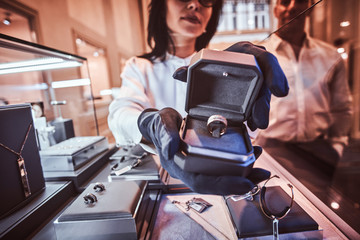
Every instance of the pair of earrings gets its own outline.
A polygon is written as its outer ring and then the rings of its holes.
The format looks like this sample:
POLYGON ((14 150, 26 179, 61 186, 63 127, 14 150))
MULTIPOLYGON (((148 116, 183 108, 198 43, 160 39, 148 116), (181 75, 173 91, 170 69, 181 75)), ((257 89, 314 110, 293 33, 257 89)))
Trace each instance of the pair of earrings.
MULTIPOLYGON (((95 204, 97 202, 97 198, 95 194, 91 193, 87 193, 83 198, 84 198, 84 203, 87 204, 95 204)), ((102 192, 106 189, 105 188, 104 184, 100 183, 96 183, 93 188, 95 191, 96 192, 102 192)))

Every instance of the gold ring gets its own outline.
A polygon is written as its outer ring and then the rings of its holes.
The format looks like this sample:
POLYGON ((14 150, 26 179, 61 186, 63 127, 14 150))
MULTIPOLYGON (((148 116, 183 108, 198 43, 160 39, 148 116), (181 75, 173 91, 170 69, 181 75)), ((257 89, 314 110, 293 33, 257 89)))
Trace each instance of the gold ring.
POLYGON ((209 117, 207 123, 207 128, 210 134, 214 135, 215 130, 219 129, 219 132, 220 136, 224 134, 225 134, 227 127, 227 119, 221 115, 213 115, 209 117))

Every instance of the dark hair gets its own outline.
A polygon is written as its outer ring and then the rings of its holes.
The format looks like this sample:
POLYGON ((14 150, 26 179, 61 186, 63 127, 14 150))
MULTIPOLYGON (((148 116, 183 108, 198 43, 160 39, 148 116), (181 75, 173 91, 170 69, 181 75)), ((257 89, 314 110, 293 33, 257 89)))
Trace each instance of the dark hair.
MULTIPOLYGON (((166 21, 166 5, 165 0, 151 0, 149 7, 149 12, 148 33, 147 42, 152 51, 143 55, 139 56, 140 57, 148 59, 152 61, 156 58, 160 58, 163 62, 165 59, 167 50, 170 45, 175 53, 175 47, 169 34, 169 33, 166 21)), ((195 45, 195 50, 198 51, 207 46, 214 35, 216 31, 221 13, 222 8, 223 4, 223 0, 216 0, 215 5, 214 3, 212 14, 207 26, 206 27, 206 32, 197 38, 195 45)))

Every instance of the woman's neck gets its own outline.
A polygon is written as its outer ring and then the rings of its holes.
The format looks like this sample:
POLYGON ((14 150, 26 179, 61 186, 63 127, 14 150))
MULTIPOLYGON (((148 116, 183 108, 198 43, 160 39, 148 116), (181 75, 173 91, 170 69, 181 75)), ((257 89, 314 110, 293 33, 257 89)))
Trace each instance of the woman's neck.
POLYGON ((185 37, 175 33, 171 33, 171 37, 173 41, 175 49, 175 52, 174 54, 174 49, 170 48, 169 51, 170 53, 175 55, 176 56, 181 58, 185 58, 189 56, 195 52, 195 46, 196 40, 195 38, 191 38, 185 37))

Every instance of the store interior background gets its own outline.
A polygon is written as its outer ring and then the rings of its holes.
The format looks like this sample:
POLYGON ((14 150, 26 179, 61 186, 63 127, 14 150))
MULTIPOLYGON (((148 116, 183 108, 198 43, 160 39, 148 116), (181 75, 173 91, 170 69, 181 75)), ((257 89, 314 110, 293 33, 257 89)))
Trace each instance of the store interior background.
MULTIPOLYGON (((114 140, 107 126, 108 107, 113 97, 121 84, 120 74, 125 62, 129 57, 141 54, 148 50, 146 43, 147 7, 149 0, 4 0, 0 0, 0 33, 1 33, 87 58, 88 62, 97 119, 99 125, 100 135, 107 136, 110 142, 114 140), (5 23, 5 19, 10 20, 10 24, 5 23)), ((321 39, 337 47, 347 64, 350 85, 354 101, 354 120, 350 136, 350 145, 345 154, 345 161, 341 166, 347 166, 346 170, 356 175, 360 174, 360 42, 360 0, 324 0, 314 8, 308 23, 308 30, 311 36, 321 39)), ((256 42, 262 40, 270 33, 276 29, 276 22, 271 11, 275 0, 227 0, 224 9, 225 13, 220 26, 219 31, 210 44, 210 48, 222 49, 236 42, 247 40, 256 42), (234 6, 239 3, 254 7, 242 12, 243 16, 239 15, 234 6)), ((359 194, 355 194, 350 202, 351 207, 359 211, 360 205, 360 199, 359 194)), ((7 62, 0 55, 0 62, 7 62)), ((345 188, 348 180, 344 179, 343 183, 345 188)))

